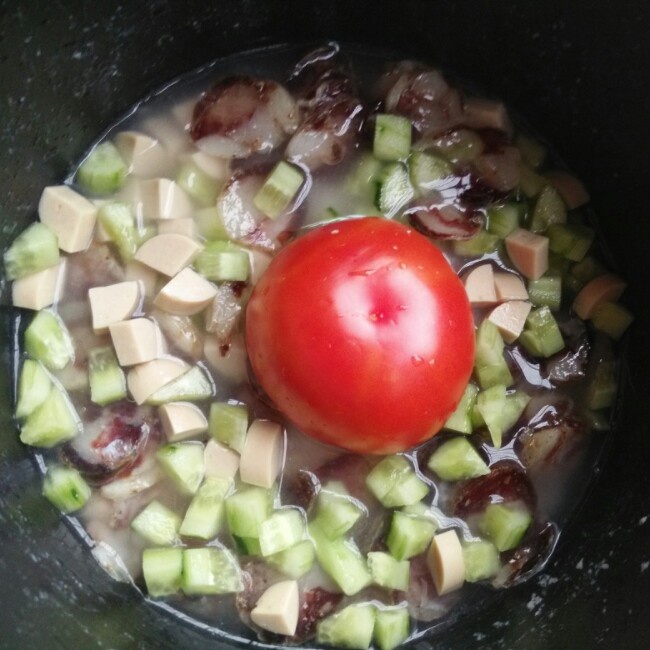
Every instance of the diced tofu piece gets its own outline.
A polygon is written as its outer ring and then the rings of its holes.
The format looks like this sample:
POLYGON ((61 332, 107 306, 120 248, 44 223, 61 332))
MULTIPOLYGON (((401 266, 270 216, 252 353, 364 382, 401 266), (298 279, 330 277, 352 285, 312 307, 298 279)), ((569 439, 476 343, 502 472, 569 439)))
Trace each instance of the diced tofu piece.
POLYGON ((162 336, 155 322, 145 318, 137 318, 131 320, 123 321, 109 325, 110 334, 120 365, 127 366, 145 363, 161 356, 164 350, 164 345, 162 336))
POLYGON ((506 343, 511 343, 515 341, 521 333, 532 307, 531 303, 518 300, 512 300, 502 304, 497 307, 489 314, 488 319, 496 325, 503 338, 506 343))
POLYGON ((66 185, 45 187, 40 200, 38 210, 40 220, 52 229, 58 238, 59 248, 65 252, 72 253, 85 250, 91 242, 96 222, 97 207, 87 199, 67 186, 66 185))
POLYGON ((251 612, 251 620, 260 627, 273 633, 291 636, 295 634, 299 612, 299 595, 298 584, 294 579, 275 583, 264 592, 251 612))
POLYGON ((155 294, 158 275, 155 270, 137 261, 131 260, 125 266, 125 280, 138 282, 140 286, 141 295, 146 298, 150 298, 155 294))
POLYGON ((195 239, 197 235, 195 222, 193 218, 186 218, 161 220, 158 225, 158 232, 160 235, 167 234, 176 234, 195 239))
POLYGON ((175 442, 196 436, 206 431, 208 427, 208 422, 202 411, 195 405, 189 402, 174 402, 162 405, 158 409, 159 415, 163 429, 169 442, 175 442))
POLYGON ((209 155, 201 151, 197 151, 190 154, 183 155, 180 160, 186 164, 193 164, 205 174, 212 179, 225 181, 230 177, 231 173, 230 168, 230 164, 228 159, 218 158, 209 155))
POLYGON ((142 186, 143 180, 128 175, 123 186, 116 195, 116 199, 120 202, 128 205, 139 223, 144 219, 144 214, 142 196, 142 186))
POLYGON ((514 265, 523 275, 529 279, 537 279, 543 275, 548 268, 549 241, 547 237, 533 233, 527 230, 519 228, 506 237, 505 241, 506 249, 511 260, 514 265))
POLYGON ((39 310, 51 305, 60 299, 65 273, 66 260, 61 260, 57 265, 15 280, 12 286, 12 301, 14 306, 28 309, 39 310))
POLYGON ((238 453, 213 439, 211 439, 206 444, 204 453, 205 477, 230 478, 234 479, 239 469, 240 461, 240 457, 238 453))
POLYGON ((611 274, 604 274, 593 279, 583 287, 576 297, 573 304, 573 309, 578 316, 584 320, 591 318, 592 314, 599 305, 604 302, 616 302, 622 294, 627 284, 618 276, 611 274))
POLYGON ((527 289, 522 279, 517 275, 513 273, 499 272, 494 273, 494 283, 498 302, 503 302, 511 300, 528 300, 529 296, 527 289))
POLYGON ((242 481, 251 485, 268 488, 272 486, 280 472, 283 460, 283 431, 281 426, 277 423, 266 420, 256 419, 250 426, 245 439, 240 461, 240 476, 242 481))
POLYGON ((439 595, 444 595, 463 586, 465 571, 462 547, 457 534, 453 529, 434 536, 427 554, 427 563, 431 573, 435 587, 439 595))
POLYGON ((497 297, 495 289, 493 267, 489 264, 483 264, 473 268, 467 275, 464 280, 465 289, 470 303, 477 306, 489 306, 497 303, 497 297))
POLYGON ((159 292, 154 300, 154 305, 159 308, 170 313, 180 315, 192 315, 198 313, 210 304, 217 292, 216 287, 190 268, 185 268, 168 282, 159 292))
POLYGON ((198 242, 186 236, 177 234, 159 234, 146 241, 140 246, 135 255, 136 260, 168 276, 174 276, 190 264, 203 247, 198 242))
POLYGON ((466 122, 467 126, 477 129, 486 128, 490 128, 509 133, 513 130, 505 105, 503 103, 481 98, 469 98, 464 101, 464 110, 466 117, 466 122))
POLYGON ((569 209, 575 209, 589 202, 590 196, 582 182, 574 176, 566 172, 559 170, 555 170, 545 174, 551 185, 559 192, 569 209))
POLYGON ((138 405, 142 404, 155 392, 189 370, 189 365, 182 360, 174 357, 163 357, 137 365, 128 372, 127 379, 127 386, 132 396, 138 405))
POLYGON ((170 164, 170 158, 162 145, 155 139, 145 134, 135 131, 125 131, 117 134, 114 140, 114 144, 128 168, 129 173, 135 176, 146 178, 162 176, 170 164))
POLYGON ((142 210, 144 218, 151 220, 188 218, 192 216, 193 208, 191 201, 182 188, 173 181, 163 178, 141 181, 139 188, 142 210))
POLYGON ((183 130, 188 131, 190 127, 195 106, 200 98, 200 96, 188 98, 177 103, 172 107, 171 112, 178 124, 183 130))
POLYGON ((88 295, 91 308, 93 328, 96 334, 104 334, 110 325, 130 318, 141 304, 140 285, 135 281, 128 281, 102 287, 93 287, 88 290, 88 295))
POLYGON ((174 158, 188 149, 191 144, 184 126, 175 119, 166 117, 150 117, 142 125, 142 131, 159 141, 165 148, 171 158, 174 158))
POLYGON ((223 341, 216 335, 205 336, 203 349, 204 355, 210 367, 216 371, 220 377, 234 384, 238 384, 244 382, 247 376, 247 354, 244 342, 242 336, 236 336, 231 339, 229 345, 224 346, 223 341))

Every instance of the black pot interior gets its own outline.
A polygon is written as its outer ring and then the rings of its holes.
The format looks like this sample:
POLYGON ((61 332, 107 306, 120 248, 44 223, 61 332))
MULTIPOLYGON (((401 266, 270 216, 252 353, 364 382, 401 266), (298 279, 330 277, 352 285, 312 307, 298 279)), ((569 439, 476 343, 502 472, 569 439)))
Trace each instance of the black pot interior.
MULTIPOLYGON (((478 614, 459 620, 416 647, 585 648, 600 644, 638 649, 650 645, 650 620, 645 614, 650 592, 650 482, 647 477, 650 440, 647 434, 650 354, 645 335, 649 324, 645 266, 650 236, 645 187, 648 174, 650 80, 643 67, 650 62, 650 47, 644 35, 650 23, 650 5, 637 1, 620 5, 605 2, 539 3, 493 0, 371 2, 366 0, 307 3, 296 0, 269 2, 251 0, 212 2, 155 0, 145 3, 62 1, 0 2, 0 73, 2 96, 0 139, 1 238, 3 247, 33 218, 42 186, 64 179, 71 164, 100 132, 139 98, 174 77, 222 55, 257 46, 288 42, 317 42, 330 39, 388 49, 433 62, 505 100, 550 142, 589 187, 616 269, 630 282, 626 299, 638 317, 629 339, 625 388, 611 450, 583 507, 573 520, 548 568, 537 578, 500 596, 478 614)), ((106 577, 69 529, 40 497, 40 484, 34 466, 17 441, 11 418, 11 390, 8 370, 0 378, 0 414, 4 432, 0 445, 0 601, 3 605, 0 645, 7 648, 47 647, 170 648, 226 647, 225 643, 188 626, 145 604, 137 592, 106 577)), ((4 336, 3 365, 9 368, 13 344, 4 336)))

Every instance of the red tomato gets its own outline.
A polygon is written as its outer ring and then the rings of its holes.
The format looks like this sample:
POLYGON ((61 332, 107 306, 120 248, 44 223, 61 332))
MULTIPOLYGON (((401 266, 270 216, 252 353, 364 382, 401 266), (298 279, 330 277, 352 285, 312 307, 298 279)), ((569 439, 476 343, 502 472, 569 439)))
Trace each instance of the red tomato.
POLYGON ((435 434, 454 410, 469 379, 474 361, 474 327, 471 309, 462 284, 439 250, 426 238, 410 228, 382 218, 368 217, 325 224, 292 242, 276 256, 253 291, 246 313, 246 336, 250 363, 259 383, 281 412, 304 432, 323 441, 355 452, 385 454, 412 447, 435 434))

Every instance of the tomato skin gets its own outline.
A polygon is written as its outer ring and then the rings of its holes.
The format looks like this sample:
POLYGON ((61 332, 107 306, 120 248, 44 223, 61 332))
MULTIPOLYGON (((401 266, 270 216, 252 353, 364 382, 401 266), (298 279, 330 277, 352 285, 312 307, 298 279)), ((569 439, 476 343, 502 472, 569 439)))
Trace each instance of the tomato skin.
POLYGON ((304 432, 324 442, 356 452, 386 454, 409 448, 435 435, 454 410, 471 375, 474 358, 474 327, 471 309, 463 285, 440 252, 429 240, 412 229, 377 216, 328 223, 295 240, 278 253, 252 292, 246 314, 246 337, 250 363, 258 382, 282 413, 304 432))

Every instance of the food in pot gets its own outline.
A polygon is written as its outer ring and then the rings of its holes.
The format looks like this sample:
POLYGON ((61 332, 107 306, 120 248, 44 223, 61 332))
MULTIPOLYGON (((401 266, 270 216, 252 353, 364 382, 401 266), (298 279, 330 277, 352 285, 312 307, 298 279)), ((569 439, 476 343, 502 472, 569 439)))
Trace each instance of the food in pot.
POLYGON ((64 184, 43 189, 38 220, 19 235, 3 257, 16 306, 35 311, 23 337, 16 409, 21 441, 37 450, 45 468, 43 494, 64 513, 73 513, 84 524, 97 558, 114 577, 134 581, 146 594, 230 634, 281 644, 317 643, 349 648, 395 648, 471 597, 467 583, 501 587, 520 582, 541 569, 556 544, 561 525, 578 499, 585 470, 595 462, 617 393, 618 343, 633 318, 620 301, 626 283, 604 267, 592 227, 586 190, 535 137, 520 128, 501 102, 466 95, 434 68, 410 61, 395 63, 344 56, 334 44, 303 57, 292 69, 206 71, 168 88, 113 127, 64 184))

